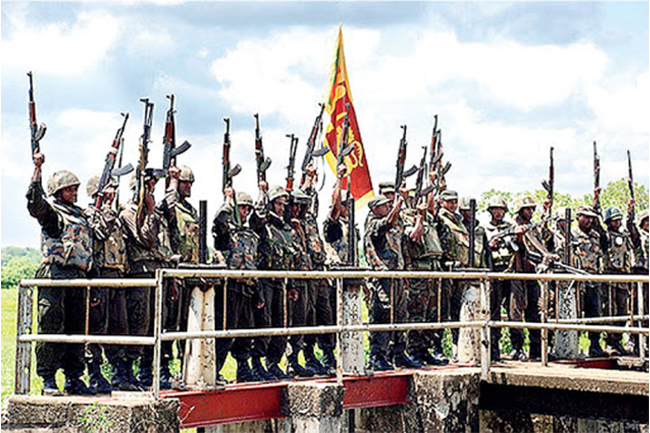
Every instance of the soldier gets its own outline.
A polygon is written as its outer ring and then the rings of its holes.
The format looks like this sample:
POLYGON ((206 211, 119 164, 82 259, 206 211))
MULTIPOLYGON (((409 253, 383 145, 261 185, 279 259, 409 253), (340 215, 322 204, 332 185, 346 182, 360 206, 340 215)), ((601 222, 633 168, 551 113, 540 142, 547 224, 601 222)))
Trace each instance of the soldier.
MULTIPOLYGON (((316 190, 314 186, 317 181, 317 172, 311 163, 307 168, 305 182, 301 187, 302 191, 307 191, 310 198, 308 202, 301 205, 300 211, 302 228, 306 238, 306 245, 312 270, 323 271, 325 267, 326 256, 324 244, 319 232, 317 217, 308 204, 318 199, 316 190)), ((332 303, 333 291, 327 279, 311 279, 306 281, 307 287, 307 300, 306 323, 309 326, 333 325, 332 303)), ((305 367, 319 374, 326 375, 335 375, 335 361, 334 352, 335 340, 333 334, 321 334, 317 336, 311 334, 303 336, 305 345, 303 349, 306 363, 305 367), (316 357, 314 351, 316 339, 323 354, 323 364, 316 357)))
MULTIPOLYGON (((404 259, 402 253, 402 247, 403 227, 399 215, 404 199, 401 194, 396 196, 394 205, 385 195, 378 195, 369 201, 368 205, 370 209, 366 222, 364 238, 364 248, 366 259, 374 270, 404 270, 404 259)), ((402 323, 407 320, 406 297, 403 281, 396 279, 375 279, 372 283, 373 288, 370 309, 370 323, 390 323, 392 318, 395 323, 402 323)), ((371 367, 375 370, 393 370, 392 359, 397 367, 418 368, 422 365, 413 359, 405 352, 406 344, 404 332, 373 332, 370 336, 370 357, 371 367)))
MULTIPOLYGON (((434 217, 427 210, 426 196, 424 201, 416 205, 416 214, 405 219, 405 259, 406 269, 417 271, 441 271, 442 267, 440 262, 443 254, 442 245, 435 227, 434 217)), ((407 304, 410 318, 412 322, 433 322, 442 320, 439 309, 439 298, 441 294, 440 280, 415 278, 409 280, 409 287, 407 304)), ((418 363, 430 365, 444 365, 449 362, 442 352, 442 330, 435 331, 408 331, 407 338, 407 351, 418 363)))
MULTIPOLYGON (((599 233, 594 227, 598 215, 589 206, 579 206, 576 213, 578 225, 572 229, 572 248, 571 255, 574 266, 593 274, 602 274, 604 254, 599 233)), ((599 317, 601 313, 601 289, 599 283, 593 282, 580 282, 579 286, 585 317, 599 317)), ((602 350, 599 342, 600 333, 590 331, 588 335, 590 340, 589 357, 604 357, 608 355, 602 350)))
MULTIPOLYGON (((100 176, 92 176, 87 183, 87 194, 93 200, 83 212, 93 232, 93 268, 90 274, 92 278, 123 278, 126 268, 126 247, 123 228, 116 212, 112 207, 118 185, 117 181, 112 179, 100 194, 98 190, 100 180, 100 176), (100 203, 100 208, 95 207, 100 203)), ((104 335, 124 335, 126 318, 125 289, 121 288, 105 288, 93 287, 91 291, 89 326, 90 333, 104 335)), ((89 347, 91 353, 86 353, 86 360, 90 377, 90 387, 95 389, 98 394, 111 393, 112 387, 101 373, 102 355, 102 347, 94 344, 89 347)), ((124 346, 110 345, 105 348, 106 356, 114 367, 121 358, 120 353, 124 351, 124 346)))
MULTIPOLYGON (((135 195, 121 210, 119 216, 126 230, 128 267, 127 278, 154 278, 156 269, 164 268, 169 262, 172 255, 170 235, 166 220, 161 210, 156 208, 154 194, 157 178, 151 169, 147 169, 144 174, 144 199, 139 210, 135 195)), ((151 288, 130 288, 126 293, 129 335, 153 335, 153 321, 150 315, 155 313, 154 292, 151 288)), ((153 379, 152 371, 153 347, 129 346, 125 353, 123 377, 131 384, 135 383, 144 388, 151 387, 153 379), (141 357, 137 382, 132 377, 133 362, 141 357)), ((161 384, 167 385, 171 377, 168 368, 167 362, 161 362, 161 384)), ((137 179, 134 175, 131 180, 131 190, 135 191, 137 179)), ((167 289, 163 296, 170 296, 173 294, 167 289)), ((169 358, 169 352, 162 355, 169 358)), ((166 346, 166 352, 170 346, 166 346)))
POLYGON ((394 182, 390 181, 386 182, 383 182, 379 183, 379 194, 384 196, 388 198, 391 202, 394 201, 396 192, 394 182))
MULTIPOLYGON (((65 170, 55 172, 48 181, 48 194, 54 198, 51 202, 47 201, 41 183, 41 168, 45 158, 43 154, 35 152, 33 156, 35 167, 27 195, 27 207, 31 216, 37 219, 42 230, 41 250, 42 254, 41 263, 36 273, 35 278, 58 279, 86 278, 92 264, 92 234, 91 229, 82 213, 82 209, 76 206, 78 187, 80 183, 77 177, 69 171, 65 170)), ((65 393, 73 395, 89 395, 94 393, 81 379, 84 371, 83 354, 83 346, 79 344, 56 344, 39 342, 36 347, 37 373, 43 380, 43 395, 62 395, 56 383, 55 375, 59 368, 63 368, 65 377, 65 393)), ((43 287, 38 289, 38 327, 40 333, 51 334, 84 334, 84 294, 82 288, 49 288, 43 287)))
MULTIPOLYGON (((489 200, 487 210, 491 217, 485 228, 492 260, 492 267, 494 272, 512 272, 514 264, 514 257, 517 247, 514 242, 514 237, 506 233, 514 231, 514 225, 504 219, 508 209, 506 201, 502 196, 494 196, 489 200)), ((500 321, 502 307, 509 311, 508 300, 510 296, 511 285, 510 280, 491 280, 490 305, 490 320, 500 321)), ((501 352, 499 348, 499 343, 501 332, 500 328, 491 328, 491 359, 498 362, 501 358, 501 352)))
MULTIPOLYGON (((236 199, 239 224, 234 213, 234 199, 235 194, 232 188, 226 188, 225 193, 226 200, 215 216, 212 230, 214 239, 215 250, 221 251, 228 269, 255 270, 257 265, 257 251, 259 243, 259 236, 246 224, 253 207, 253 201, 251 196, 244 192, 237 193, 236 199)), ((227 307, 227 329, 245 329, 254 327, 253 311, 264 307, 264 301, 254 280, 229 280, 228 284, 227 307)), ((259 363, 252 371, 248 363, 251 357, 252 338, 238 338, 236 339, 220 339, 217 344, 218 348, 218 357, 217 372, 221 369, 227 353, 232 347, 232 354, 237 363, 237 370, 236 377, 238 382, 258 381, 272 379, 259 363), (257 371, 264 371, 265 376, 258 376, 257 371)))
MULTIPOLYGON (((475 242, 475 256, 480 259, 475 261, 475 266, 482 268, 491 268, 491 255, 488 248, 486 231, 484 227, 480 225, 479 221, 476 217, 474 222, 475 242)), ((459 211, 463 219, 463 223, 468 231, 470 230, 471 212, 470 204, 471 198, 467 197, 461 197, 459 204, 459 211)))
MULTIPOLYGON (((169 228, 171 249, 174 254, 180 257, 180 262, 194 264, 199 263, 199 217, 197 211, 187 199, 191 196, 192 187, 195 180, 194 174, 189 167, 183 165, 179 167, 171 166, 169 170, 169 181, 165 196, 160 208, 169 228)), ((165 331, 187 331, 189 299, 191 287, 185 287, 180 280, 173 279, 165 286, 164 311, 163 327, 165 331)), ((171 386, 170 364, 173 360, 173 341, 164 341, 162 345, 161 374, 161 387, 165 389, 171 386)), ((178 351, 179 355, 185 353, 183 340, 179 340, 178 351)))
MULTIPOLYGON (((546 245, 551 236, 550 232, 542 226, 533 224, 532 217, 537 206, 535 200, 530 196, 524 196, 516 199, 514 209, 516 215, 515 222, 515 229, 517 245, 517 250, 514 261, 514 270, 518 273, 535 273, 535 265, 530 258, 531 253, 540 255, 543 259, 543 264, 548 264, 559 257, 549 252, 546 245)), ((509 320, 520 321, 525 318, 527 322, 540 322, 539 301, 540 288, 538 282, 533 280, 513 280, 511 288, 509 320)), ((524 334, 523 329, 517 328, 511 328, 510 333, 513 350, 511 354, 512 359, 525 360, 527 355, 523 352, 524 334)), ((529 329, 529 359, 539 359, 541 355, 540 330, 529 329)), ((545 208, 549 206, 550 202, 544 202, 545 208)))
MULTIPOLYGON (((283 217, 285 212, 289 195, 282 186, 273 186, 268 193, 268 207, 265 200, 266 182, 260 182, 260 197, 250 218, 251 227, 260 237, 260 242, 258 250, 258 269, 265 270, 288 270, 293 268, 298 253, 294 246, 294 241, 290 226, 286 224, 283 217)), ((287 296, 292 303, 298 299, 298 293, 294 286, 286 287, 285 279, 260 279, 259 283, 264 302, 263 308, 255 311, 255 319, 256 327, 284 327, 289 325, 284 319, 285 287, 287 291, 287 296)), ((286 379, 290 377, 280 369, 279 363, 284 353, 287 341, 286 336, 276 336, 272 337, 259 337, 254 340, 252 364, 256 374, 263 377, 265 370, 267 377, 275 379, 286 379), (266 371, 262 366, 261 357, 266 357, 266 371)))
MULTIPOLYGON (((609 274, 631 274, 634 259, 634 249, 630 234, 622 225, 623 214, 617 207, 609 207, 605 212, 604 219, 606 230, 607 247, 604 257, 604 273, 609 274)), ((624 316, 628 314, 627 308, 629 284, 625 283, 607 283, 607 300, 608 309, 607 316, 624 316)), ((606 340, 606 345, 610 355, 620 356, 628 353, 621 343, 622 333, 608 333, 606 340)))

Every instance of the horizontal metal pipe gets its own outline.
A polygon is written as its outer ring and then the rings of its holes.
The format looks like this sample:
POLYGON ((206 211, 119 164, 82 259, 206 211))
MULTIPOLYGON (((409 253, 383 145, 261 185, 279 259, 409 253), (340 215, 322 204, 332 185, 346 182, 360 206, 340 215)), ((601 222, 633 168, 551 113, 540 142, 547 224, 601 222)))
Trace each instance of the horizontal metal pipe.
MULTIPOLYGON (((627 316, 618 316, 596 317, 589 318, 571 319, 553 319, 549 320, 549 323, 610 323, 625 322, 631 319, 629 315, 627 316)), ((639 320, 640 321, 648 320, 649 316, 647 314, 643 316, 634 316, 635 321, 639 320)))
POLYGON ((18 337, 18 340, 22 342, 36 342, 59 343, 77 343, 81 344, 85 343, 104 344, 137 345, 153 345, 156 338, 143 336, 142 337, 128 336, 84 335, 54 334, 26 334, 18 337))
POLYGON ((369 270, 353 271, 302 271, 216 270, 163 269, 163 277, 208 278, 227 278, 240 279, 247 278, 254 279, 263 278, 276 279, 285 278, 308 279, 339 278, 355 279, 360 278, 378 278, 401 279, 407 278, 424 279, 435 279, 439 278, 452 279, 469 279, 478 280, 485 279, 508 280, 570 281, 619 282, 650 282, 650 277, 642 275, 584 275, 550 274, 506 273, 488 272, 444 272, 422 271, 373 271, 369 270))
POLYGON ((156 279, 141 279, 118 278, 114 279, 58 279, 54 280, 50 279, 22 279, 19 287, 25 288, 30 287, 115 287, 124 287, 137 288, 156 287, 156 279))
POLYGON ((370 324, 339 326, 334 325, 326 326, 297 327, 285 328, 268 328, 208 331, 186 332, 166 332, 161 335, 161 340, 165 341, 189 339, 226 338, 293 335, 320 334, 343 332, 359 332, 368 331, 375 332, 392 331, 425 330, 468 327, 469 328, 479 328, 485 326, 485 321, 470 321, 466 322, 449 322, 386 324, 370 324))
POLYGON ((547 323, 511 322, 498 322, 490 321, 488 323, 488 327, 504 328, 516 328, 539 329, 562 330, 572 330, 594 332, 622 333, 641 334, 650 334, 650 330, 645 328, 637 328, 639 327, 628 328, 617 326, 598 326, 556 323, 547 323))

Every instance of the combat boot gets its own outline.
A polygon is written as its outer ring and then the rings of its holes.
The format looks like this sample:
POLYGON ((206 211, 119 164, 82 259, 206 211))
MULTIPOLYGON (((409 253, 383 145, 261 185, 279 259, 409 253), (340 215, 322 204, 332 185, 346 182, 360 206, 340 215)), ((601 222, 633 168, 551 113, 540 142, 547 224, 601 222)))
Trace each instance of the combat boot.
POLYGON ((169 368, 168 362, 164 361, 161 363, 160 370, 160 389, 171 389, 171 378, 172 380, 171 374, 169 368))
POLYGON ((374 371, 385 371, 394 370, 394 367, 388 361, 385 356, 381 355, 376 355, 371 359, 371 363, 370 368, 374 371))
POLYGON ((65 382, 64 390, 67 395, 95 395, 94 390, 89 388, 80 378, 72 378, 66 377, 65 382))
POLYGON ((623 356, 628 355, 628 352, 623 346, 619 340, 612 340, 607 342, 607 347, 611 356, 623 356))
POLYGON ((136 380, 133 376, 132 367, 132 363, 121 359, 114 362, 114 374, 111 382, 113 389, 124 391, 138 391, 139 387, 136 380))
POLYGON ((422 363, 412 358, 406 353, 403 351, 394 356, 394 363, 396 367, 405 368, 422 368, 422 363))
POLYGON ((305 358, 306 362, 305 367, 313 371, 317 375, 327 375, 328 371, 315 356, 312 346, 307 346, 303 351, 305 358))
POLYGON ((292 377, 288 375, 281 370, 279 366, 279 361, 272 361, 267 358, 267 369, 268 373, 274 376, 277 380, 291 379, 292 377))
POLYGON ((101 371, 100 364, 97 362, 92 361, 88 363, 88 369, 90 378, 89 383, 89 387, 94 390, 96 394, 111 394, 112 390, 112 386, 108 381, 103 375, 101 371))
POLYGON ((248 359, 237 359, 237 367, 236 378, 237 382, 251 382, 262 381, 263 379, 257 375, 255 373, 249 366, 248 359))
POLYGON ((263 381, 271 381, 279 379, 274 375, 267 371, 262 364, 261 358, 257 357, 252 357, 251 361, 253 373, 263 381))
POLYGON ((608 357, 608 353, 604 352, 599 343, 595 342, 592 341, 589 348, 589 353, 588 353, 590 358, 604 358, 608 357))
POLYGON ((51 396, 64 396, 63 392, 59 389, 56 383, 55 376, 51 375, 43 378, 43 382, 42 395, 51 396))
POLYGON ((296 352, 294 352, 288 357, 289 363, 289 372, 295 376, 300 377, 310 377, 314 376, 315 372, 310 368, 301 366, 298 361, 298 357, 296 352))
POLYGON ((146 389, 152 388, 153 380, 152 368, 151 364, 145 363, 143 364, 142 359, 140 365, 137 380, 141 388, 146 389))
POLYGON ((334 350, 330 348, 323 351, 323 359, 322 359, 324 367, 327 369, 327 374, 331 376, 335 375, 337 366, 336 358, 334 354, 334 350))

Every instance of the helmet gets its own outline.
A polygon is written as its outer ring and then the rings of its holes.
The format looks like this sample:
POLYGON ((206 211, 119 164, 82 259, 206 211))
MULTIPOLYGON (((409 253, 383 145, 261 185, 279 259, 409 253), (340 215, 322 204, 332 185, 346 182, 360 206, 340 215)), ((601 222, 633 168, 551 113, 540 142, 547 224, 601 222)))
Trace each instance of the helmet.
POLYGON ((195 180, 194 174, 190 168, 184 165, 183 165, 178 168, 180 168, 180 172, 179 181, 194 182, 195 180))
POLYGON ((244 192, 238 192, 237 195, 237 203, 240 207, 242 205, 253 206, 253 200, 251 196, 248 193, 244 192))
POLYGON ((576 216, 584 215, 584 216, 596 218, 598 217, 598 214, 594 211, 592 207, 582 205, 584 206, 578 206, 576 214, 576 216))
POLYGON ((94 175, 89 179, 87 183, 86 190, 88 197, 92 198, 97 194, 100 180, 100 176, 94 175))
POLYGON ((640 226, 642 225, 643 220, 648 219, 648 215, 649 215, 648 209, 645 209, 638 214, 637 219, 637 225, 640 226))
POLYGON ((536 208, 536 203, 533 197, 529 196, 525 196, 521 197, 518 197, 515 201, 514 207, 514 211, 515 213, 519 213, 522 209, 530 207, 535 208, 536 208))
POLYGON ((391 200, 384 195, 380 194, 373 197, 368 201, 368 206, 370 209, 374 209, 374 208, 391 202, 391 200))
POLYGON ((300 189, 296 189, 291 192, 291 197, 294 203, 299 204, 309 204, 310 196, 305 193, 301 190, 300 189))
POLYGON ((288 198, 289 195, 283 187, 278 185, 274 185, 276 186, 272 186, 269 190, 268 197, 270 202, 271 202, 278 198, 283 196, 288 198))
POLYGON ((71 172, 67 170, 63 170, 55 172, 48 181, 48 194, 52 196, 62 189, 71 186, 79 186, 80 182, 76 175, 71 172))
POLYGON ((463 196, 465 197, 461 197, 458 203, 458 209, 461 211, 469 211, 470 209, 470 199, 471 198, 463 196))
POLYGON ((554 219, 558 221, 565 221, 566 219, 566 213, 567 207, 558 207, 554 212, 554 219))
POLYGON ((618 208, 614 207, 611 207, 607 208, 604 215, 604 219, 606 223, 613 220, 621 219, 623 218, 623 214, 622 213, 618 208))
POLYGON ((504 197, 500 195, 496 195, 492 197, 491 197, 488 203, 487 209, 494 208, 502 208, 506 210, 506 212, 508 208, 507 203, 504 197))

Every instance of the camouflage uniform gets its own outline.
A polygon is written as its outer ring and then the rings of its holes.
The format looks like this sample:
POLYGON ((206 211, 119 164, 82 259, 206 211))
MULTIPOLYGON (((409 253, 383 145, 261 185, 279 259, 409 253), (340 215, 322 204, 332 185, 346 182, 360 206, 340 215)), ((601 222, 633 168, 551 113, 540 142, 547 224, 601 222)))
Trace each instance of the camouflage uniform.
MULTIPOLYGON (((127 264, 126 247, 124 228, 115 210, 108 204, 103 204, 100 210, 92 204, 84 210, 84 214, 93 232, 93 259, 94 265, 91 274, 92 278, 124 278, 127 264)), ((128 331, 126 301, 126 288, 108 288, 92 287, 91 292, 89 326, 90 334, 111 335, 127 335, 128 331)), ((101 346, 93 344, 90 348, 91 356, 87 359, 89 370, 98 372, 102 362, 101 346)), ((104 349, 109 362, 114 365, 124 357, 125 346, 117 345, 107 345, 104 349)))
MULTIPOLYGON (((128 278, 155 278, 155 271, 166 266, 170 261, 172 254, 170 237, 167 222, 160 209, 156 209, 152 212, 144 215, 141 225, 136 223, 137 205, 134 200, 130 200, 120 211, 120 217, 126 230, 128 267, 128 278)), ((150 288, 131 288, 126 291, 126 299, 128 318, 129 335, 153 335, 153 321, 151 316, 155 311, 155 291, 150 288)), ((124 353, 128 367, 141 355, 139 379, 146 385, 150 382, 150 378, 153 358, 153 348, 148 346, 144 348, 140 346, 129 346, 124 353)), ((165 346, 163 357, 170 359, 169 346, 165 346)), ((170 290, 165 289, 165 298, 176 295, 170 290)), ((163 324, 167 318, 163 317, 163 324)))
MULTIPOLYGON (((215 249, 221 251, 228 269, 249 270, 256 270, 258 255, 259 236, 247 225, 237 225, 234 220, 235 209, 230 205, 226 204, 220 208, 215 217, 212 230, 215 249)), ((257 286, 253 280, 229 280, 227 290, 227 329, 240 329, 251 328, 255 326, 253 315, 255 304, 262 300, 257 286)), ((239 363, 247 361, 251 355, 252 338, 238 338, 236 339, 219 339, 217 343, 217 371, 220 370, 228 352, 232 347, 232 355, 239 363)))
MULTIPOLYGON (((433 216, 427 212, 423 220, 424 227, 421 239, 417 243, 410 237, 415 228, 415 217, 411 216, 405 219, 405 259, 406 269, 416 271, 442 271, 441 262, 443 251, 442 243, 435 228, 435 222, 433 216)), ((434 322, 443 320, 438 304, 442 301, 439 297, 442 291, 441 280, 412 278, 409 282, 409 288, 407 306, 410 322, 434 322)), ((435 331, 429 330, 425 331, 408 331, 407 336, 408 353, 418 358, 423 358, 432 348, 434 353, 438 354, 442 353, 442 330, 435 331)))
MULTIPOLYGON (((389 225, 388 217, 380 217, 374 214, 371 210, 366 217, 364 239, 364 249, 366 260, 373 270, 403 270, 405 264, 402 250, 404 229, 402 220, 398 218, 394 225, 389 225)), ((383 324, 390 323, 392 306, 394 323, 404 323, 407 319, 406 301, 407 297, 404 281, 397 279, 372 279, 371 284, 370 323, 375 324, 383 324)), ((372 361, 383 359, 391 360, 395 356, 403 354, 406 347, 405 332, 370 332, 370 356, 372 361)))
MULTIPOLYGON (((91 229, 83 215, 81 208, 55 199, 51 202, 47 201, 40 181, 30 183, 27 195, 27 207, 31 216, 37 219, 42 229, 41 244, 41 263, 36 273, 35 278, 54 279, 63 279, 86 278, 92 264, 92 234, 91 229)), ((43 288, 38 289, 38 325, 39 333, 52 334, 84 334, 85 314, 84 290, 80 288, 43 288)), ((84 371, 82 344, 59 344, 38 342, 36 346, 37 374, 47 383, 53 383, 55 374, 59 368, 63 368, 66 379, 66 389, 70 382, 79 380, 84 371)), ((49 185, 50 195, 54 189, 49 185)))

